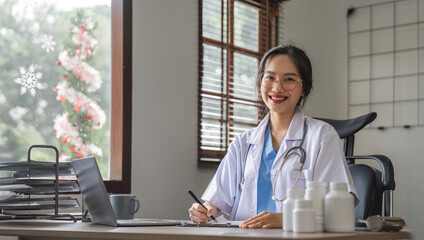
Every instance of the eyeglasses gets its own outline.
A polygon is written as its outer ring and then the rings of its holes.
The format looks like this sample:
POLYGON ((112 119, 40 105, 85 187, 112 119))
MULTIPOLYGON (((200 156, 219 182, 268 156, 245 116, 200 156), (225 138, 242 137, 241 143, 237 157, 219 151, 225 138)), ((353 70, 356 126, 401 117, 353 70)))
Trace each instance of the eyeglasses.
POLYGON ((277 74, 272 73, 268 72, 264 72, 261 76, 261 86, 267 89, 270 89, 275 88, 274 87, 277 82, 277 77, 279 80, 280 85, 284 90, 289 91, 294 90, 298 85, 298 83, 304 81, 296 76, 286 74, 281 76, 277 76, 277 74))

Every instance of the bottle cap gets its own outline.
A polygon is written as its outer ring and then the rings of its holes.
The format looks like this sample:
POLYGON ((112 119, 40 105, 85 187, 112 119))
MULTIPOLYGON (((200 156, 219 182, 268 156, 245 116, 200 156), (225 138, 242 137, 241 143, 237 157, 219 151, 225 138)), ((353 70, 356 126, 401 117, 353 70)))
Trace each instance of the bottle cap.
POLYGON ((296 200, 295 204, 295 208, 312 208, 313 204, 311 200, 297 199, 299 200, 296 200))
POLYGON ((330 185, 330 190, 342 190, 347 191, 347 183, 343 182, 331 182, 330 185))
POLYGON ((327 188, 327 182, 321 182, 309 181, 307 182, 306 183, 306 187, 309 188, 327 188))
POLYGON ((303 198, 305 194, 305 190, 303 189, 289 189, 287 194, 288 198, 294 198, 296 199, 303 198))

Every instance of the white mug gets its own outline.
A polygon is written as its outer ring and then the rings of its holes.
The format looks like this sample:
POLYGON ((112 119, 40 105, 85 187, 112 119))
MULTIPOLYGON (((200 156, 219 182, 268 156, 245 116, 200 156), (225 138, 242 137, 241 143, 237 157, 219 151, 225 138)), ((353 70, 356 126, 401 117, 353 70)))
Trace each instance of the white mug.
POLYGON ((140 206, 140 202, 136 197, 135 195, 123 194, 110 194, 109 197, 113 210, 117 219, 132 219, 134 218, 134 214, 139 210, 140 206))

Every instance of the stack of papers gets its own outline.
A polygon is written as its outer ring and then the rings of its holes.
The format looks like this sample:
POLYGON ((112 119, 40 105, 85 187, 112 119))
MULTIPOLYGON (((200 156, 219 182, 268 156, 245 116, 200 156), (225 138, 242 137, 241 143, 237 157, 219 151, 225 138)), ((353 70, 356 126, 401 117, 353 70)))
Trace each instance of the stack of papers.
POLYGON ((67 162, 60 162, 58 165, 58 176, 59 180, 56 185, 56 162, 45 162, 31 161, 29 162, 12 162, 0 163, 0 192, 0 210, 2 213, 13 214, 28 213, 28 211, 46 210, 50 210, 58 208, 78 208, 79 204, 76 198, 62 196, 58 198, 59 202, 56 206, 55 194, 70 193, 79 193, 79 187, 75 179, 71 165, 67 162))
POLYGON ((230 221, 227 219, 222 215, 216 218, 217 222, 216 222, 212 220, 206 223, 198 223, 186 222, 182 222, 182 227, 238 227, 244 222, 242 221, 230 221))

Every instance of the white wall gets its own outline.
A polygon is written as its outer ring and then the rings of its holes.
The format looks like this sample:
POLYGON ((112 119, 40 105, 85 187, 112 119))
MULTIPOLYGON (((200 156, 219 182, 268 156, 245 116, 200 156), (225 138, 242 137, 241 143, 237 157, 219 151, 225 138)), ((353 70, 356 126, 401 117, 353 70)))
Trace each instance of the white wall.
POLYGON ((133 1, 133 124, 132 141, 132 191, 141 201, 141 209, 137 217, 154 217, 188 219, 188 209, 192 202, 187 192, 189 187, 200 196, 203 192, 214 171, 197 168, 197 99, 198 91, 197 56, 198 40, 197 36, 198 22, 197 0, 182 0, 178 1, 168 0, 144 0, 142 1, 133 1))
MULTIPOLYGON (((298 45, 306 49, 312 59, 314 71, 315 88, 306 110, 309 115, 314 116, 345 119, 347 115, 347 30, 346 11, 350 5, 357 6, 366 5, 378 2, 369 0, 323 0, 317 1, 298 0, 285 3, 284 14, 286 21, 286 41, 292 40, 298 45)), ((424 133, 424 127, 416 127, 408 130, 398 128, 381 131, 373 129, 365 129, 358 133, 356 137, 355 154, 362 154, 377 153, 387 155, 393 162, 395 173, 396 189, 394 195, 394 215, 402 217, 406 220, 408 227, 414 230, 414 238, 419 239, 424 239, 424 230, 422 226, 424 219, 424 211, 422 205, 424 201, 424 175, 422 171, 424 166, 424 151, 422 137, 424 133)), ((420 0, 420 4, 424 6, 424 1, 420 0)))

